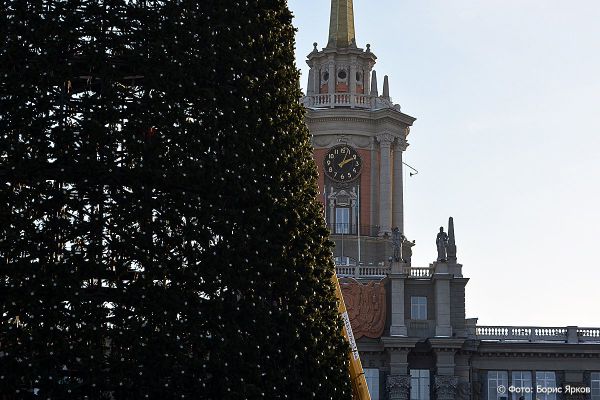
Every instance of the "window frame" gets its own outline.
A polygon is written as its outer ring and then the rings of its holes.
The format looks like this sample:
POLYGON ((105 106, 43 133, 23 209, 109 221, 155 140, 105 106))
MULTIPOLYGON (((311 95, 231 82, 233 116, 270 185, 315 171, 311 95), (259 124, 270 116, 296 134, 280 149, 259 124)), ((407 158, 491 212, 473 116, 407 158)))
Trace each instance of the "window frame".
MULTIPOLYGON (((511 380, 510 385, 517 387, 533 387, 533 376, 532 371, 511 371, 511 380), (528 373, 528 379, 522 377, 528 373), (516 377, 516 374, 520 374, 520 377, 516 377)), ((519 400, 522 396, 526 400, 533 400, 533 393, 512 393, 512 400, 519 400)))
POLYGON ((590 399, 593 400, 600 400, 600 372, 591 372, 590 377, 590 386, 591 390, 590 399))
POLYGON ((508 371, 504 370, 500 370, 496 371, 488 371, 487 376, 487 400, 493 400, 508 399, 508 395, 509 377, 508 371), (506 388, 506 393, 498 393, 498 387, 502 385, 506 388), (489 385, 493 380, 494 386, 489 385))
POLYGON ((428 300, 427 296, 411 296, 411 320, 415 320, 426 321, 428 317, 427 309, 428 307, 428 300), (418 300, 425 300, 421 301, 418 300))
POLYGON ((350 207, 335 207, 335 234, 350 234, 350 220, 351 216, 350 207), (340 223, 340 219, 346 220, 341 222, 340 223), (344 218, 340 218, 341 215, 344 218))
POLYGON ((410 369, 411 384, 410 393, 410 400, 431 400, 431 373, 429 369, 410 369))
POLYGON ((553 393, 537 393, 537 387, 538 385, 546 388, 550 387, 555 388, 557 387, 556 372, 554 371, 535 371, 536 400, 557 400, 557 396, 555 392, 553 393), (548 378, 549 374, 551 374, 552 378, 548 378), (539 374, 543 374, 542 378, 539 374))
POLYGON ((380 396, 379 392, 380 380, 380 372, 378 368, 364 368, 364 373, 371 400, 379 400, 380 396))

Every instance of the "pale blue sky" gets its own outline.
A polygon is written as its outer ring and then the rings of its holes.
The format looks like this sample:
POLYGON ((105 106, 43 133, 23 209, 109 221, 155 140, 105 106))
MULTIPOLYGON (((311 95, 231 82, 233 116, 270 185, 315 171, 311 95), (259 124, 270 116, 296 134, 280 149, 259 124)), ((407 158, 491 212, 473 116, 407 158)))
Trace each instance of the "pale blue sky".
MULTIPOLYGON (((384 75, 389 75, 391 97, 402 106, 402 111, 417 118, 410 135, 405 160, 421 172, 405 182, 405 229, 408 237, 416 241, 412 266, 427 266, 435 257, 435 238, 439 225, 446 226, 448 216, 454 216, 459 259, 470 281, 467 287, 467 317, 478 317, 481 325, 600 326, 600 0, 354 0, 356 34, 359 47, 369 44, 379 59, 375 68, 382 83, 384 75)), ((327 42, 330 0, 289 0, 297 29, 297 64, 306 73, 305 57, 316 40, 321 49, 327 42)), ((305 74, 301 83, 305 91, 305 74)))

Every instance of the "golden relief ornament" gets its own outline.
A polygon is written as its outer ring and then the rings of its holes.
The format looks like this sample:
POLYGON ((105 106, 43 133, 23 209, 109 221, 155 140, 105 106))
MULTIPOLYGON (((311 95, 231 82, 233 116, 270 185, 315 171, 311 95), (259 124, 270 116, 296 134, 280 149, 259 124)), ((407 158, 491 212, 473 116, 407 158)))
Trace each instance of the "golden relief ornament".
POLYGON ((386 317, 386 298, 385 285, 384 281, 377 282, 373 281, 363 285, 355 280, 349 280, 345 279, 340 282, 342 292, 355 338, 358 339, 364 336, 371 338, 379 338, 383 333, 386 317))

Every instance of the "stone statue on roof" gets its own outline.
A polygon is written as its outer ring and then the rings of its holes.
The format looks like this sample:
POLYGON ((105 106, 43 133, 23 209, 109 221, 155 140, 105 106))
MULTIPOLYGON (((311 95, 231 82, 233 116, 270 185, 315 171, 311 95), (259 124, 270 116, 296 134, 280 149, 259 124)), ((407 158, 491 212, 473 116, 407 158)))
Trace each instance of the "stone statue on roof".
POLYGON ((449 240, 447 235, 443 227, 439 227, 439 233, 437 234, 436 241, 437 250, 438 254, 437 261, 446 261, 447 259, 447 252, 449 240))

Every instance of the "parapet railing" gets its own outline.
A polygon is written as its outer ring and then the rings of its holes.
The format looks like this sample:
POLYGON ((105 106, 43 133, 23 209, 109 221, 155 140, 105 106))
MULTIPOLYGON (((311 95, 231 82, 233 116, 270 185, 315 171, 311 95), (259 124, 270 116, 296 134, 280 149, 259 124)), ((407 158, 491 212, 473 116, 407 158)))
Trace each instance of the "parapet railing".
MULTIPOLYGON (((358 279, 367 279, 382 278, 390 274, 391 270, 390 266, 380 263, 381 264, 359 265, 336 265, 336 272, 339 277, 350 277, 358 279)), ((434 272, 433 268, 427 267, 424 268, 420 267, 410 267, 408 266, 403 268, 402 273, 403 273, 412 278, 428 278, 432 276, 434 272)))
POLYGON ((600 343, 600 328, 587 328, 574 326, 562 327, 538 327, 516 326, 475 326, 475 339, 489 341, 498 341, 502 342, 507 341, 544 342, 559 342, 570 343, 593 342, 600 343))
POLYGON ((409 277, 418 278, 427 278, 431 277, 434 273, 434 268, 432 267, 405 267, 402 272, 409 277))
POLYGON ((307 107, 328 107, 347 106, 353 108, 363 108, 370 109, 375 107, 377 98, 374 96, 362 94, 341 93, 307 95, 302 98, 302 104, 307 107))
POLYGON ((390 268, 382 263, 378 264, 360 265, 336 265, 336 274, 340 277, 365 278, 382 278, 388 275, 390 271, 390 268))
POLYGON ((582 341, 587 341, 588 338, 593 340, 590 341, 600 341, 600 328, 586 328, 578 327, 577 330, 577 335, 580 339, 580 341, 582 337, 584 340, 582 341))

